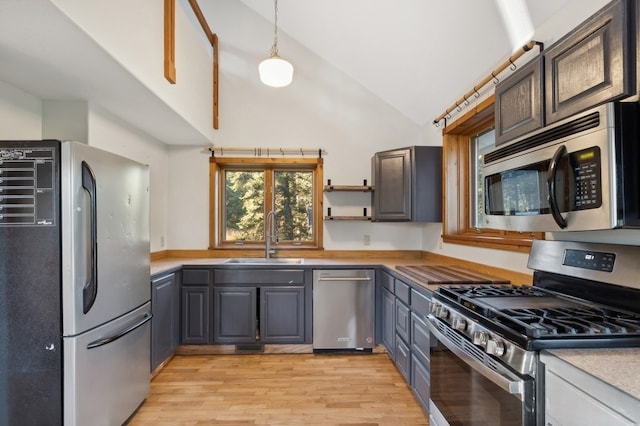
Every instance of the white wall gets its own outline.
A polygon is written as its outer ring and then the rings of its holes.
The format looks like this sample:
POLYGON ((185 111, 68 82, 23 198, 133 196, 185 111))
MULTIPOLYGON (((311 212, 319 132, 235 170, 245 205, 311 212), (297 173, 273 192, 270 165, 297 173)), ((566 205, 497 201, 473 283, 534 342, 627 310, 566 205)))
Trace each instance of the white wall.
MULTIPOLYGON (((273 26, 240 2, 232 0, 220 0, 213 3, 218 20, 210 23, 220 38, 220 128, 214 136, 214 145, 223 147, 322 148, 327 151, 324 164, 324 179, 331 179, 334 184, 359 185, 366 179, 371 182, 371 157, 376 151, 419 144, 441 144, 439 136, 425 141, 422 129, 360 85, 305 48, 295 43, 284 34, 279 34, 280 56, 294 58, 294 82, 286 88, 276 89, 265 86, 259 82, 256 58, 267 57, 272 42, 273 26)), ((171 150, 171 197, 170 216, 172 227, 170 237, 172 249, 200 249, 208 247, 208 156, 199 148, 176 148, 171 150)), ((326 249, 420 249, 422 244, 420 224, 384 224, 360 222, 325 223, 324 240, 326 249), (364 235, 370 235, 370 246, 364 246, 364 235)), ((335 194, 325 197, 325 209, 332 206, 333 214, 362 214, 362 207, 370 207, 370 194, 357 194, 348 199, 335 194)))
POLYGON ((38 139, 42 139, 42 103, 40 99, 29 94, 19 89, 0 81, 0 140, 38 139))

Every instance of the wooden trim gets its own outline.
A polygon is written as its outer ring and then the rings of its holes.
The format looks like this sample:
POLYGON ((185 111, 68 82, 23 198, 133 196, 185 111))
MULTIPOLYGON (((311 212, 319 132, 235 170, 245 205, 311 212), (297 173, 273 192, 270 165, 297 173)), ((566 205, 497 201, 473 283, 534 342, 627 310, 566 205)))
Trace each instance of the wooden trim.
POLYGON ((170 256, 168 256, 168 251, 166 250, 162 250, 164 251, 152 252, 150 254, 150 260, 151 262, 161 260, 166 258, 170 256))
MULTIPOLYGON (((497 75, 498 75, 507 68, 512 66, 514 61, 537 45, 538 45, 541 52, 543 49, 543 43, 531 40, 505 61, 490 74, 477 84, 450 107, 445 110, 446 111, 433 120, 433 124, 436 125, 450 113, 456 109, 459 108, 475 95, 484 86, 495 79, 497 75)), ((446 126, 446 120, 445 122, 445 128, 446 126)))
POLYGON ((482 131, 492 126, 494 122, 494 94, 479 103, 454 123, 443 130, 443 167, 444 171, 443 184, 443 242, 504 250, 523 252, 528 253, 533 239, 544 239, 544 233, 524 233, 487 229, 474 229, 469 227, 470 219, 470 195, 471 191, 469 178, 470 168, 469 150, 472 137, 482 131))
POLYGON ((219 61, 218 44, 218 36, 215 34, 212 35, 213 59, 213 128, 218 130, 219 126, 219 74, 218 65, 219 61))
POLYGON ((218 93, 218 65, 219 61, 218 54, 218 36, 212 32, 198 4, 197 0, 188 0, 189 3, 195 15, 203 30, 213 49, 213 71, 212 75, 213 81, 213 129, 219 129, 218 110, 219 106, 218 93))
POLYGON ((175 84, 176 80, 175 53, 175 0, 164 0, 164 76, 170 83, 175 84))

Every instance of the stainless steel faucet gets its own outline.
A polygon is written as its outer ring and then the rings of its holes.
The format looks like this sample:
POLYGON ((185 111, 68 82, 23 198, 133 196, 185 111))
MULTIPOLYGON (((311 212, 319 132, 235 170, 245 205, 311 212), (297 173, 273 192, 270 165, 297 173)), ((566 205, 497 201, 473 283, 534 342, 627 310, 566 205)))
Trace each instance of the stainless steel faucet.
POLYGON ((275 254, 275 250, 270 247, 272 242, 278 243, 277 234, 277 218, 274 209, 267 214, 265 221, 265 258, 269 259, 272 254, 275 254), (269 233, 272 232, 272 234, 269 233))

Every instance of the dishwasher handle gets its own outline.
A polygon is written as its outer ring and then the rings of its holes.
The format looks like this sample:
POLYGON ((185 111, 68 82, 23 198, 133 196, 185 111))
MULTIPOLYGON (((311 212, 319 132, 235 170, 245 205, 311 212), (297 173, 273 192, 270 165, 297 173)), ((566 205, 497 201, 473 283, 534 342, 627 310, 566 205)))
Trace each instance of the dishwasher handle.
POLYGON ((373 279, 370 277, 321 277, 316 280, 319 281, 370 281, 373 279))

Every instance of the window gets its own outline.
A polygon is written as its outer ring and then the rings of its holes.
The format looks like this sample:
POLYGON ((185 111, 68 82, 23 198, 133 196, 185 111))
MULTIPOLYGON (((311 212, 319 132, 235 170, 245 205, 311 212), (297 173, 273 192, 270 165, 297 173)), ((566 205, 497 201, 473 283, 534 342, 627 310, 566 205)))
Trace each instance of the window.
POLYGON ((445 183, 443 228, 443 242, 528 252, 533 239, 543 239, 543 233, 523 233, 482 228, 483 201, 481 167, 483 154, 493 146, 494 98, 490 97, 479 104, 443 130, 444 179, 445 183))
POLYGON ((321 248, 322 244, 321 206, 322 186, 322 159, 284 159, 272 161, 274 159, 220 158, 212 157, 210 161, 211 174, 210 191, 210 248, 236 248, 257 249, 265 246, 265 223, 268 213, 273 211, 275 215, 276 238, 280 249, 306 248, 321 248))
POLYGON ((472 137, 470 142, 470 189, 470 221, 469 226, 472 228, 482 228, 482 218, 484 210, 484 199, 483 186, 482 169, 483 155, 491 149, 495 147, 495 130, 493 127, 472 137))

